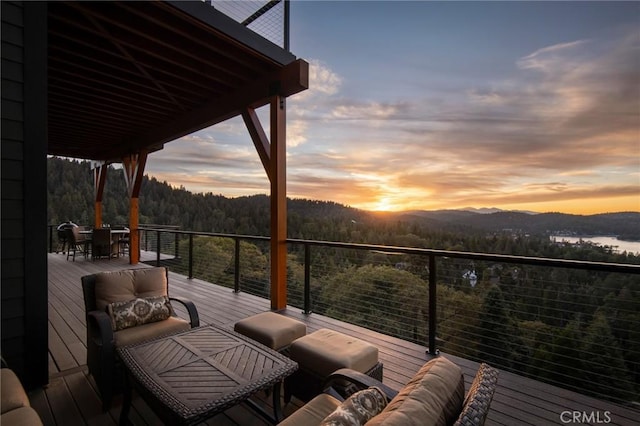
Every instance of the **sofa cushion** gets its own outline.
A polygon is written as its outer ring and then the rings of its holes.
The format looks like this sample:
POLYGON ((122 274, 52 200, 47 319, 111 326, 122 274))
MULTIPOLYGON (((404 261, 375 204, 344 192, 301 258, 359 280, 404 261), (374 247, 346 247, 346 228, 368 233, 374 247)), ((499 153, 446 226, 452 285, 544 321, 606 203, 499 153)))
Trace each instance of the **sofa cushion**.
POLYGON ((165 267, 156 267, 154 268, 143 268, 139 269, 108 272, 101 272, 96 275, 95 291, 96 305, 96 309, 104 311, 109 304, 116 302, 125 302, 137 298, 164 296, 168 296, 168 286, 165 267))
POLYGON ((138 298, 124 302, 116 302, 110 303, 107 307, 107 312, 111 319, 112 325, 112 329, 116 331, 145 324, 165 320, 174 314, 168 298, 164 296, 157 297, 138 298))
POLYGON ((327 377, 335 371, 341 368, 349 368, 364 373, 374 367, 378 362, 378 348, 362 340, 328 329, 320 329, 296 340, 290 346, 290 358, 298 362, 300 368, 313 372, 321 377, 327 377))
POLYGON ((274 312, 263 312, 244 319, 237 322, 234 326, 234 330, 275 350, 280 350, 288 346, 295 340, 306 335, 306 325, 299 321, 274 312))
POLYGON ((2 414, 21 407, 26 407, 30 406, 29 400, 25 391, 17 375, 10 368, 2 368, 0 371, 0 407, 2 414))
POLYGON ((1 415, 0 419, 0 423, 4 426, 42 426, 43 424, 38 414, 33 408, 29 407, 21 407, 16 409, 15 409, 1 415))
POLYGON ((172 316, 163 321, 155 322, 125 329, 114 332, 114 340, 116 347, 120 347, 131 344, 137 343, 165 335, 172 334, 183 331, 189 330, 191 327, 190 322, 181 318, 172 316))
POLYGON ((373 387, 356 392, 348 398, 320 423, 320 426, 360 426, 364 424, 383 410, 387 404, 387 400, 385 395, 379 388, 373 387))
POLYGON ((305 426, 318 425, 323 419, 334 411, 340 404, 339 400, 327 394, 322 393, 314 398, 282 421, 278 426, 305 426))
POLYGON ((461 411, 465 389, 463 376, 459 367, 444 357, 440 356, 426 363, 380 414, 369 421, 366 426, 383 425, 387 426, 450 425, 454 422, 461 411))

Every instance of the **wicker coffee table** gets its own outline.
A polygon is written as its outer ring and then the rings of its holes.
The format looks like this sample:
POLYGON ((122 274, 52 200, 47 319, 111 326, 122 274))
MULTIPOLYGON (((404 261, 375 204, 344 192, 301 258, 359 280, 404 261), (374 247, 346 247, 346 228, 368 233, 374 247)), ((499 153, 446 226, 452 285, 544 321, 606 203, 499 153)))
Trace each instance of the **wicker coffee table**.
POLYGON ((133 386, 152 409, 166 424, 177 425, 196 424, 242 402, 246 402, 268 420, 276 424, 281 418, 280 393, 280 383, 298 368, 297 363, 261 344, 233 331, 214 326, 204 326, 195 329, 118 349, 118 353, 125 367, 127 379, 120 423, 127 424, 133 386), (273 386, 274 418, 248 398, 257 392, 273 386))

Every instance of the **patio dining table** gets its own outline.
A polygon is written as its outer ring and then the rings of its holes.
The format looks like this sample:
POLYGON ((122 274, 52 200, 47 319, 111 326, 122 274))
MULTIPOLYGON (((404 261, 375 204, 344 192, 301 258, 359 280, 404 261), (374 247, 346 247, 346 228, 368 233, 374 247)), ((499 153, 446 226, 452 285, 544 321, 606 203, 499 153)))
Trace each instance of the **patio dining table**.
MULTIPOLYGON (((99 228, 102 229, 109 229, 111 238, 112 246, 112 251, 111 256, 113 257, 119 255, 119 247, 118 247, 120 240, 129 236, 130 232, 129 228, 99 228)), ((86 236, 93 236, 93 229, 86 229, 84 230, 80 230, 79 233, 86 236)))
POLYGON ((120 423, 127 425, 133 387, 166 425, 190 425, 199 423, 242 402, 246 403, 268 421, 275 424, 282 419, 280 395, 282 381, 298 368, 298 364, 279 353, 234 331, 210 325, 117 349, 126 371, 126 381, 120 423), (273 416, 249 398, 261 390, 273 388, 273 416))

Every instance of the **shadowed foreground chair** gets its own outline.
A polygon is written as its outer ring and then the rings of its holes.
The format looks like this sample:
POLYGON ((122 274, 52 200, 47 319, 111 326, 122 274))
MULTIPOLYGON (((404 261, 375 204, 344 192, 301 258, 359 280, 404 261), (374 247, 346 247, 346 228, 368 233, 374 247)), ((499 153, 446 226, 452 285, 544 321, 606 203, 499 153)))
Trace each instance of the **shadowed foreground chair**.
POLYGON ((2 358, 0 373, 0 423, 4 426, 42 426, 43 424, 37 412, 32 408, 27 394, 18 376, 8 367, 2 358))
POLYGON ((463 375, 459 367, 444 357, 440 356, 425 364, 403 388, 397 392, 369 376, 349 369, 340 369, 333 373, 325 383, 325 392, 317 396, 280 423, 281 426, 307 426, 340 424, 378 426, 430 426, 434 425, 479 426, 484 424, 497 384, 498 371, 486 364, 481 364, 466 396, 463 375), (340 395, 333 386, 334 383, 339 383, 346 380, 350 382, 359 390, 350 395, 340 395))
POLYGON ((81 277, 86 313, 87 343, 87 365, 98 386, 105 411, 109 409, 113 395, 121 391, 123 382, 123 372, 116 355, 116 348, 161 336, 187 330, 199 326, 199 317, 195 305, 190 301, 168 296, 168 270, 163 267, 131 269, 112 272, 104 272, 81 277), (174 312, 171 302, 177 302, 183 305, 189 316, 189 320, 179 318, 174 312))

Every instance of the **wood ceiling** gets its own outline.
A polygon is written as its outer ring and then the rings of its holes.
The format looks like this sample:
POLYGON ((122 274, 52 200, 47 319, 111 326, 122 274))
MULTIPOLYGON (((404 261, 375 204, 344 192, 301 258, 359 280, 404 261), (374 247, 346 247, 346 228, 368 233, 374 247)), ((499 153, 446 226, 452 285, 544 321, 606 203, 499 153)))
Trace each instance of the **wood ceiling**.
POLYGON ((289 96, 308 88, 308 63, 270 42, 203 2, 48 2, 48 154, 118 163, 124 156, 143 150, 154 151, 162 148, 164 143, 238 115, 247 108, 257 108, 268 103, 273 94, 289 96))

